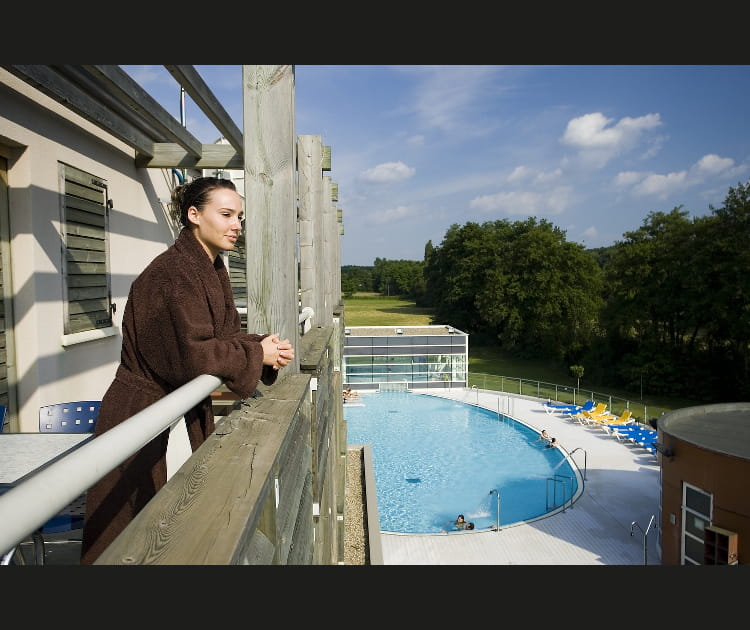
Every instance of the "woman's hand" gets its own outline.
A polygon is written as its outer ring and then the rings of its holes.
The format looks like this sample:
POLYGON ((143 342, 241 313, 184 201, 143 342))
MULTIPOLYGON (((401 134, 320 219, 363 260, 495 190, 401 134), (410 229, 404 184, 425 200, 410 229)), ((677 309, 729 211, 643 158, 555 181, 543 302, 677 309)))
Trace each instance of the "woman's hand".
POLYGON ((289 339, 280 340, 278 333, 274 333, 264 338, 261 342, 264 353, 263 363, 272 367, 273 369, 278 370, 288 365, 294 357, 295 353, 289 339))

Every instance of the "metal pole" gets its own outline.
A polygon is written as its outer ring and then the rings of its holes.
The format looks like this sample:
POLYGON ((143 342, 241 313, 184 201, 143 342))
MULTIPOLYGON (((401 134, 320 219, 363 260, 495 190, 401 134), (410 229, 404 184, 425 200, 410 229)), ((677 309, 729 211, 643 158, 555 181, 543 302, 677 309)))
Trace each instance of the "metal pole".
POLYGON ((496 491, 497 495, 497 530, 499 533, 500 529, 500 496, 499 491, 496 491))
POLYGON ((643 533, 643 543, 644 561, 644 565, 648 565, 648 551, 647 542, 648 534, 651 528, 654 521, 655 515, 652 515, 650 519, 649 523, 645 531, 641 528, 637 521, 632 521, 631 526, 630 535, 633 536, 633 529, 636 525, 643 533))
POLYGON ((488 493, 491 495, 494 493, 497 497, 497 512, 496 531, 500 532, 500 494, 497 489, 493 489, 488 493))

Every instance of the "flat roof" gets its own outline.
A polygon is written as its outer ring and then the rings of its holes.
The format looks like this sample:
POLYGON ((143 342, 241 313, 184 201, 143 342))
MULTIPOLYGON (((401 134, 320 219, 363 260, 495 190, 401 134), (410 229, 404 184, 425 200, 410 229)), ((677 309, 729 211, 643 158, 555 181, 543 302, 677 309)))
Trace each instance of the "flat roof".
POLYGON ((447 325, 430 325, 428 326, 349 326, 345 327, 345 331, 349 331, 346 336, 393 336, 397 335, 401 336, 448 335, 461 335, 468 336, 466 333, 454 327, 447 325), (397 333, 396 330, 402 330, 402 333, 397 333))
POLYGON ((657 427, 666 433, 678 439, 712 451, 745 459, 750 459, 750 402, 737 402, 689 407, 667 412, 658 419, 657 427))

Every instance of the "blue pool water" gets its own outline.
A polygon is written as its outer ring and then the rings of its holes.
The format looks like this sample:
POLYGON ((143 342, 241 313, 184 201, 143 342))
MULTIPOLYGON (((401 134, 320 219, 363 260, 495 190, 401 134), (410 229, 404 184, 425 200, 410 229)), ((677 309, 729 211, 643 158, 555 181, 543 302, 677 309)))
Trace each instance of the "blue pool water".
POLYGON ((501 526, 532 519, 558 508, 577 493, 577 478, 563 451, 544 448, 536 430, 500 414, 476 406, 434 396, 407 392, 362 392, 360 406, 344 404, 344 415, 347 425, 347 444, 371 444, 381 531, 401 533, 436 533, 451 529, 450 525, 460 512, 479 530, 496 526, 499 494, 501 526))

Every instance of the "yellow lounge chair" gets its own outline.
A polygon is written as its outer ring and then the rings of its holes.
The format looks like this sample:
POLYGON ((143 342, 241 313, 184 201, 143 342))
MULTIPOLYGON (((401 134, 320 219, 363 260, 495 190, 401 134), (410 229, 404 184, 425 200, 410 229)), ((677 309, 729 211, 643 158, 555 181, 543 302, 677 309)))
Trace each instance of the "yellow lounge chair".
POLYGON ((587 423, 592 419, 606 413, 606 403, 599 403, 590 411, 582 411, 576 414, 572 414, 570 417, 582 424, 587 423))
POLYGON ((581 424, 597 426, 602 425, 611 421, 615 420, 617 417, 612 414, 612 413, 605 410, 605 411, 599 414, 595 415, 592 414, 584 416, 579 420, 581 424))
POLYGON ((632 417, 632 411, 626 408, 619 417, 609 414, 610 418, 602 417, 607 415, 607 414, 595 419, 593 423, 603 428, 608 432, 610 432, 610 425, 620 426, 633 423, 635 421, 632 417))

